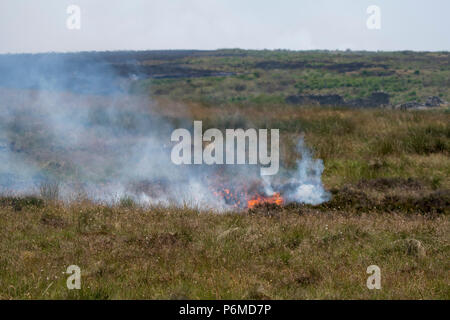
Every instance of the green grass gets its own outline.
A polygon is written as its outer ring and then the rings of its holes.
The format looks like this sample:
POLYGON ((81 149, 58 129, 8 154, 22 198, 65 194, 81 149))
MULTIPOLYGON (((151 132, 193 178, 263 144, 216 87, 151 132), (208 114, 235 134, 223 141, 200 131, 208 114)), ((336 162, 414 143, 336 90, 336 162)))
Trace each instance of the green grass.
MULTIPOLYGON (((211 54, 207 53, 169 61, 178 64, 200 69, 206 69, 233 73, 234 75, 223 77, 192 78, 144 80, 135 83, 132 88, 133 92, 150 93, 154 96, 168 97, 179 100, 223 104, 241 101, 249 102, 260 99, 267 101, 271 99, 279 100, 289 95, 298 94, 339 94, 348 99, 368 97, 373 91, 383 91, 391 94, 391 101, 394 105, 414 100, 424 102, 428 96, 436 95, 449 102, 448 80, 450 76, 448 52, 434 53, 406 52, 377 53, 369 52, 328 52, 312 51, 308 52, 280 51, 267 51, 221 50, 211 54), (347 69, 339 69, 339 65, 345 67, 358 62, 362 65, 347 69)), ((153 63, 150 58, 146 63, 153 63)))

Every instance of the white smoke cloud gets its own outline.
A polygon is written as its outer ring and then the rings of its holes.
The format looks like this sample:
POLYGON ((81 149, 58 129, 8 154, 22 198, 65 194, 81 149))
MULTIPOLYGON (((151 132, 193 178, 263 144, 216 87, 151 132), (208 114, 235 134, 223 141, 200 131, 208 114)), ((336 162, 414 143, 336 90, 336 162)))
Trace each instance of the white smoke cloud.
POLYGON ((329 200, 330 196, 328 192, 326 192, 322 183, 321 178, 324 168, 323 161, 320 159, 313 159, 311 151, 306 147, 303 138, 298 143, 297 149, 302 156, 301 160, 297 160, 297 170, 289 182, 299 185, 293 192, 286 195, 288 199, 296 202, 316 205, 328 200, 329 200))
MULTIPOLYGON (((5 62, 0 61, 0 99, 0 192, 37 193, 40 185, 56 181, 60 187, 59 196, 64 200, 71 200, 83 195, 95 201, 115 203, 126 197, 143 204, 160 205, 197 206, 204 209, 224 210, 234 208, 238 200, 241 209, 252 192, 270 195, 281 191, 287 202, 318 204, 329 198, 321 182, 323 162, 314 159, 302 140, 297 145, 302 156, 295 171, 288 171, 281 186, 273 186, 268 178, 261 178, 258 167, 238 165, 232 166, 185 165, 177 166, 170 161, 171 142, 170 137, 175 125, 172 120, 161 115, 155 102, 147 97, 130 95, 115 83, 119 80, 110 67, 102 63, 90 64, 84 71, 73 67, 72 56, 49 55, 34 59, 34 64, 21 63, 14 57, 8 57, 5 62), (231 200, 213 193, 219 189, 232 186, 237 190, 231 190, 235 196, 231 200), (245 189, 251 185, 253 189, 245 194, 238 189, 245 189)), ((186 119, 180 126, 190 128, 193 119, 186 119)))

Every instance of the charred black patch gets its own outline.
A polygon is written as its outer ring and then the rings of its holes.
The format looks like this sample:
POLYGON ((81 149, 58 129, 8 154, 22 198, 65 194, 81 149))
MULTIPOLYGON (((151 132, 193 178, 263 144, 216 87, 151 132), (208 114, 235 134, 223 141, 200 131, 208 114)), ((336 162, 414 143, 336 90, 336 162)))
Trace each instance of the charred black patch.
POLYGON ((446 215, 450 213, 450 190, 438 190, 422 197, 404 196, 386 196, 382 201, 379 210, 392 211, 398 211, 411 213, 434 214, 444 214, 446 215))
POLYGON ((361 69, 379 67, 385 68, 389 67, 387 65, 379 64, 374 64, 362 62, 352 62, 348 63, 338 63, 325 66, 324 68, 328 70, 335 71, 342 73, 356 71, 361 69))
POLYGON ((288 62, 274 61, 260 61, 262 62, 255 63, 252 67, 266 70, 279 69, 288 69, 286 70, 295 69, 300 69, 308 67, 311 65, 303 61, 288 62))
POLYGON ((380 178, 371 180, 363 180, 353 185, 346 185, 339 189, 332 190, 333 195, 331 200, 315 207, 319 209, 345 210, 353 212, 386 212, 413 213, 428 215, 439 214, 450 214, 450 190, 444 189, 433 191, 429 191, 422 182, 414 179, 388 178, 380 178), (381 196, 374 196, 373 191, 382 192, 381 196))
POLYGON ((330 201, 324 203, 318 206, 319 208, 334 209, 338 210, 351 208, 357 211, 366 210, 372 209, 375 205, 374 201, 364 192, 360 190, 352 188, 351 186, 344 186, 343 188, 338 190, 332 197, 330 201))
POLYGON ((286 103, 293 104, 301 105, 308 104, 313 104, 327 106, 340 106, 356 108, 369 108, 376 107, 385 106, 389 105, 390 101, 390 95, 384 92, 372 92, 370 96, 366 98, 360 98, 356 99, 346 100, 340 95, 336 94, 326 94, 318 95, 314 94, 302 95, 290 95, 285 98, 286 103))
POLYGON ((424 183, 416 179, 410 178, 406 179, 400 178, 377 178, 370 180, 362 180, 355 185, 360 188, 366 188, 375 189, 381 191, 385 191, 394 188, 400 188, 418 190, 424 188, 424 183))

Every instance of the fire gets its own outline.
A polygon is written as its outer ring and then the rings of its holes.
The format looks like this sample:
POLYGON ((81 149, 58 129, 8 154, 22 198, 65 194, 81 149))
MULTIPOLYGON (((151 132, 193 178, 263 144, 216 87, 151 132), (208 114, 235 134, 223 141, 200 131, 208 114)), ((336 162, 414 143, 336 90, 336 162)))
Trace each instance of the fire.
POLYGON ((247 201, 247 207, 249 208, 253 208, 258 205, 261 204, 267 203, 280 205, 283 204, 283 200, 284 201, 281 195, 278 192, 273 195, 269 197, 259 196, 261 195, 256 196, 256 198, 247 201))
POLYGON ((209 189, 212 191, 213 195, 221 200, 224 200, 226 204, 237 209, 250 209, 265 203, 270 204, 283 205, 284 200, 279 191, 270 196, 267 197, 260 180, 252 181, 248 181, 244 184, 240 181, 230 181, 224 178, 220 175, 217 175, 215 180, 209 185, 209 189))
POLYGON ((246 208, 251 209, 258 205, 266 203, 281 205, 284 203, 284 200, 280 193, 275 193, 271 196, 263 196, 258 193, 252 192, 248 192, 247 190, 233 191, 228 188, 224 188, 218 191, 214 191, 213 193, 216 197, 223 198, 226 203, 236 208, 246 208))

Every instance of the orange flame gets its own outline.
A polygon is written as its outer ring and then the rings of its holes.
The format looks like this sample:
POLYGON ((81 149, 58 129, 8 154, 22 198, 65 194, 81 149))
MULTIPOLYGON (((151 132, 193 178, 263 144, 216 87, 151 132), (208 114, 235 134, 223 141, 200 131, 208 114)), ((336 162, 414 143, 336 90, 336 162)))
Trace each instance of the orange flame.
POLYGON ((262 204, 267 203, 280 205, 283 204, 283 200, 284 201, 280 194, 281 193, 275 193, 275 194, 269 197, 258 196, 254 199, 250 200, 247 201, 247 207, 251 209, 260 204, 262 204))
POLYGON ((253 184, 247 185, 238 185, 233 187, 219 180, 214 185, 210 185, 210 188, 214 196, 225 200, 226 204, 234 207, 238 209, 250 209, 255 207, 258 205, 266 203, 271 204, 281 205, 285 202, 283 198, 278 191, 270 196, 265 196, 255 190, 261 188, 257 185, 253 184))

